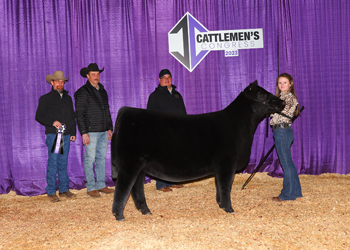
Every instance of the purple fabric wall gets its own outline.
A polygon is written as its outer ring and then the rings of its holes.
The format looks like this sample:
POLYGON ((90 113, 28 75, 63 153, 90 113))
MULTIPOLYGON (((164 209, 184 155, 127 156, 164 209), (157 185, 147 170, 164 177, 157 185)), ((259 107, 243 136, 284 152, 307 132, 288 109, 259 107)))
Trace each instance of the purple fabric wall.
MULTIPOLYGON (((350 73, 349 36, 350 5, 348 0, 329 1, 325 0, 292 1, 284 0, 262 0, 198 1, 192 0, 154 1, 70 0, 63 1, 35 0, 9 0, 0 2, 0 63, 2 77, 0 107, 0 194, 14 190, 17 194, 36 195, 45 193, 46 179, 47 149, 45 142, 44 127, 35 121, 35 113, 40 96, 50 91, 50 85, 46 83, 45 76, 61 69, 70 78, 65 87, 71 95, 86 82, 79 74, 80 69, 93 62, 106 69, 101 75, 101 83, 105 85, 109 95, 113 122, 119 108, 126 105, 145 109, 149 95, 157 85, 157 75, 161 68, 169 68, 173 74, 173 83, 183 95, 189 115, 216 111, 225 107, 251 82, 257 79, 260 85, 274 93, 276 76, 280 73, 287 72, 293 75, 297 94, 300 104, 305 106, 305 110, 293 125, 295 136, 292 152, 295 164, 301 174, 319 174, 327 172, 345 174, 350 172, 349 136, 350 132, 349 103, 348 98, 350 73), (223 30, 263 28, 264 38, 264 49, 240 50, 238 57, 225 58, 223 51, 212 51, 191 73, 169 54, 167 35, 170 30, 187 11, 210 30, 223 30)), ((75 142, 71 144, 68 170, 71 188, 80 189, 85 187, 83 167, 83 148, 80 133, 75 142)), ((265 122, 259 125, 255 135, 250 162, 247 171, 251 171, 273 144, 272 133, 265 139, 265 122)), ((277 156, 274 152, 266 161, 262 170, 277 176, 283 175, 277 156)), ((110 173, 110 144, 107 154, 107 182, 112 185, 110 173)))

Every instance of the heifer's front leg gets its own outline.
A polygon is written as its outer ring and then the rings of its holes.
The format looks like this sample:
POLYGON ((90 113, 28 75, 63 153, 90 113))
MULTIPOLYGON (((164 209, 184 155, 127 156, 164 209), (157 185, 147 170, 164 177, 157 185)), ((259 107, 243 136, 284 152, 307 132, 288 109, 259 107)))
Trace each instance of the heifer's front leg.
MULTIPOLYGON (((118 221, 124 221, 125 219, 124 215, 123 214, 126 203, 137 176, 132 175, 130 176, 121 171, 119 171, 116 183, 114 195, 114 199, 112 209, 113 214, 118 221)), ((138 176, 138 173, 134 174, 138 176)))
POLYGON ((140 211, 145 215, 150 215, 151 213, 146 203, 144 191, 144 184, 145 174, 142 170, 141 172, 138 176, 132 189, 131 192, 136 208, 140 211))
POLYGON ((234 211, 232 207, 231 200, 231 192, 234 173, 228 173, 224 171, 224 172, 216 174, 215 176, 216 192, 216 198, 220 208, 224 209, 225 211, 229 213, 233 213, 234 211))

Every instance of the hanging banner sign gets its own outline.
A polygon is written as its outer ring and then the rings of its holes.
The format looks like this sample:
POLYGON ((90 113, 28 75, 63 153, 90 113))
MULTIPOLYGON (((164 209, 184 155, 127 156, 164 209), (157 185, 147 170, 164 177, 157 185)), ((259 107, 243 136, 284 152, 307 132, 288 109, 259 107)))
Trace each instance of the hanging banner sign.
POLYGON ((168 34, 169 53, 173 56, 186 68, 191 72, 195 69, 195 68, 204 58, 210 51, 219 50, 225 50, 225 57, 238 56, 239 49, 250 49, 263 48, 263 32, 262 28, 256 29, 226 30, 222 31, 210 31, 206 28, 188 12, 187 12, 172 29, 168 34))

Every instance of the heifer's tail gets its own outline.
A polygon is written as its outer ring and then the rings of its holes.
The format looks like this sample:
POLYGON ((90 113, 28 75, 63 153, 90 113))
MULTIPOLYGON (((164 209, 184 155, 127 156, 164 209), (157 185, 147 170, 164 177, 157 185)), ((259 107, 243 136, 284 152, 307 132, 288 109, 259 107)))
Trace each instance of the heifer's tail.
POLYGON ((115 132, 117 132, 118 133, 121 121, 121 119, 123 115, 128 108, 129 107, 123 106, 125 107, 120 108, 118 112, 116 121, 115 126, 115 132))
POLYGON ((115 181, 118 175, 118 168, 117 153, 116 149, 117 151, 117 135, 118 135, 121 122, 123 114, 124 114, 127 108, 128 107, 121 107, 118 112, 116 121, 115 126, 115 130, 112 139, 111 145, 112 161, 112 166, 111 170, 112 174, 112 179, 115 181))

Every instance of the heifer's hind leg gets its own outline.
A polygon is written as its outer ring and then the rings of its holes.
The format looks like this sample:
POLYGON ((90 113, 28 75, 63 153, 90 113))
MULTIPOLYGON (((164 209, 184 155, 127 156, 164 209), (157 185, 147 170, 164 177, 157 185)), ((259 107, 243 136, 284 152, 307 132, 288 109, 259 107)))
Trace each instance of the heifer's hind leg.
POLYGON ((115 216, 116 220, 121 221, 125 220, 125 218, 123 214, 126 203, 129 196, 132 188, 137 177, 136 175, 137 173, 134 175, 130 175, 126 174, 122 171, 119 171, 116 183, 114 195, 114 199, 112 209, 113 215, 115 216))
POLYGON ((151 214, 151 213, 146 203, 144 191, 144 182, 145 174, 142 170, 141 172, 138 176, 132 189, 131 192, 136 208, 140 211, 145 215, 151 214))

